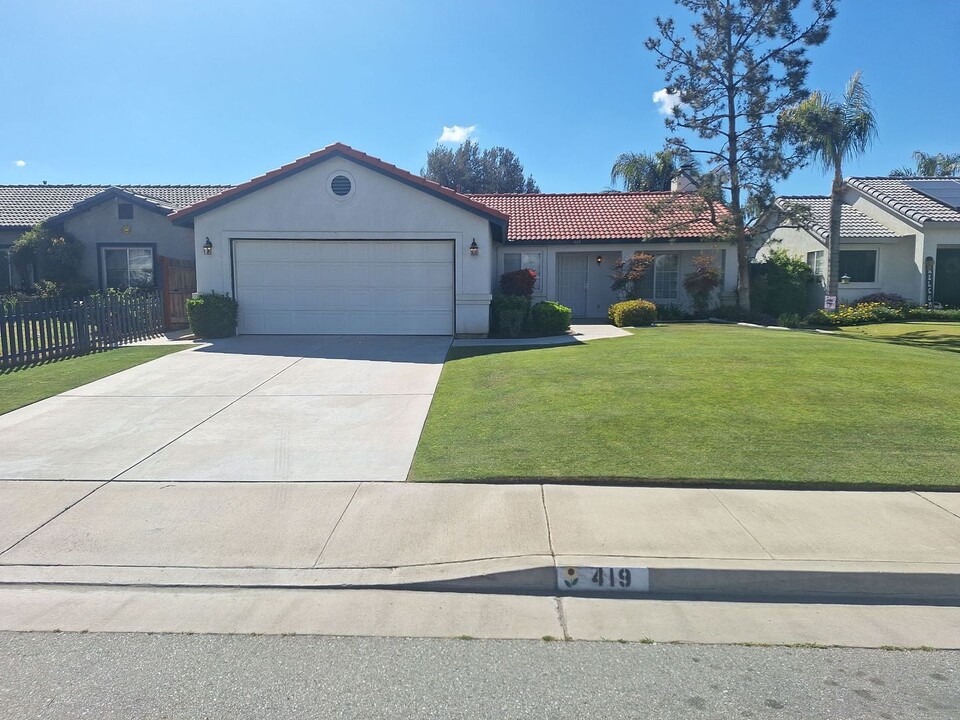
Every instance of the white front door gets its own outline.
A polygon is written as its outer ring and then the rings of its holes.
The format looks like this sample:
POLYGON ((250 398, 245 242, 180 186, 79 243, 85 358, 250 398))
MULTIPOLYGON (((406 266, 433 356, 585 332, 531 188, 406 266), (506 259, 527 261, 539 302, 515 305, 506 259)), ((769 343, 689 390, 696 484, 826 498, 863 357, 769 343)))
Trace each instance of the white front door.
POLYGON ((239 307, 239 333, 244 334, 341 334, 452 335, 454 330, 454 241, 389 240, 359 240, 343 241, 238 239, 234 241, 235 288, 239 307))
POLYGON ((588 253, 558 253, 556 257, 557 263, 558 302, 570 308, 574 317, 585 317, 587 313, 588 267, 588 253))

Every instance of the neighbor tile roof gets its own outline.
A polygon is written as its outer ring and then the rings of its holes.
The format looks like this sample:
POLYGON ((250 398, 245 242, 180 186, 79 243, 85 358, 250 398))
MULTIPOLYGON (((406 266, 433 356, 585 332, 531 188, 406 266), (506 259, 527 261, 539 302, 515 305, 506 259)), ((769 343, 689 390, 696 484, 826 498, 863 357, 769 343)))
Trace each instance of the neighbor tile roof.
POLYGON ((116 186, 100 185, 0 185, 0 226, 15 227, 28 227, 69 210, 77 203, 88 199, 112 187, 117 187, 167 206, 174 210, 187 206, 221 192, 231 186, 197 185, 120 185, 116 186))
MULTIPOLYGON (((816 196, 783 196, 776 199, 776 204, 784 210, 791 206, 807 206, 810 212, 808 221, 804 223, 807 228, 818 235, 825 242, 829 241, 830 233, 830 213, 831 201, 830 197, 816 196)), ((887 238, 898 237, 898 234, 849 205, 843 204, 841 208, 841 238, 887 238)))
MULTIPOLYGON (((507 242, 556 241, 609 241, 687 238, 696 239, 709 236, 715 231, 704 202, 699 196, 688 193, 654 192, 610 192, 604 193, 548 194, 475 194, 470 197, 509 216, 507 242)), ((716 206, 718 216, 726 216, 729 212, 722 206, 716 206)))
POLYGON ((916 180, 932 180, 945 178, 915 177, 900 178, 880 177, 850 177, 845 180, 848 185, 881 202, 903 215, 922 224, 926 222, 960 222, 960 212, 953 208, 923 194, 905 184, 905 181, 916 180))
POLYGON ((433 181, 420 177, 342 143, 337 142, 264 174, 183 208, 169 217, 179 225, 189 221, 194 217, 213 208, 231 201, 266 185, 306 169, 333 157, 343 157, 374 170, 498 221, 506 221, 506 216, 493 208, 475 201, 467 196, 433 181))

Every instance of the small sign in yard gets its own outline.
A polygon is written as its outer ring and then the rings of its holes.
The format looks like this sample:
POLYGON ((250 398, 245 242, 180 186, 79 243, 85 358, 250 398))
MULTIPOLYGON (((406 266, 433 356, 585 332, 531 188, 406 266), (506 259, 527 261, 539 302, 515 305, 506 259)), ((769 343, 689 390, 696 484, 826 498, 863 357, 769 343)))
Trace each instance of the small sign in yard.
POLYGON ((649 592, 649 568, 640 567, 557 567, 557 590, 573 592, 649 592))
POLYGON ((837 296, 831 295, 826 295, 824 298, 824 309, 830 311, 836 311, 837 307, 837 296))

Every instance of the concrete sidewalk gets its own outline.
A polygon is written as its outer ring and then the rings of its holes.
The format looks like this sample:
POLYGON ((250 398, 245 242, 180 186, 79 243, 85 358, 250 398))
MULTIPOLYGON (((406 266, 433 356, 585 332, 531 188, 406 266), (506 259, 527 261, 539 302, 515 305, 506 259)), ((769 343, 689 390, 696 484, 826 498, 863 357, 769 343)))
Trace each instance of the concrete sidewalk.
POLYGON ((110 585, 265 587, 401 587, 555 593, 558 566, 643 568, 649 575, 649 594, 737 597, 849 597, 960 603, 960 493, 772 491, 569 486, 359 483, 20 482, 0 482, 0 583, 50 583, 110 585))

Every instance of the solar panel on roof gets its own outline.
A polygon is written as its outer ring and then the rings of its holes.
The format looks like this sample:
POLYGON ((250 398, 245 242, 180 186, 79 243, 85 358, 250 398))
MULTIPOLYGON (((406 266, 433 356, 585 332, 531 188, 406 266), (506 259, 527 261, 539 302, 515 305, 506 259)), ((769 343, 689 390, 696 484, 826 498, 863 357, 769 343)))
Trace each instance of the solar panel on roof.
POLYGON ((921 193, 956 210, 960 210, 960 181, 951 179, 944 179, 942 180, 912 180, 904 181, 904 184, 921 193))

